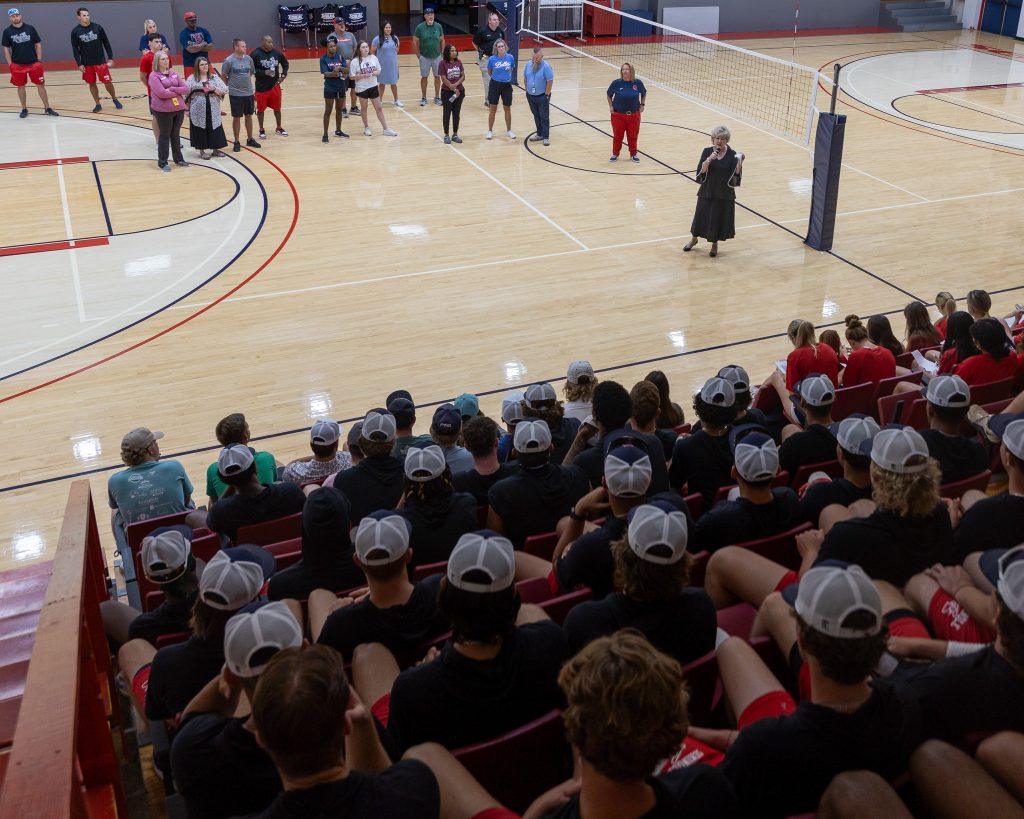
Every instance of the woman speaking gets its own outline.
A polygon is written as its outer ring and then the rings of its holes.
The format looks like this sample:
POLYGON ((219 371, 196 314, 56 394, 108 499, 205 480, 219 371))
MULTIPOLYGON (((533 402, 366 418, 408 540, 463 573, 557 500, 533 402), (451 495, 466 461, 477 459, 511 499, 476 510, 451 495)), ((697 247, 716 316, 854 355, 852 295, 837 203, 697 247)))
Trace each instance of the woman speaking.
POLYGON ((703 238, 713 243, 709 255, 714 258, 718 252, 718 242, 733 238, 735 234, 735 187, 740 185, 743 158, 743 154, 735 152, 728 144, 731 134, 725 126, 718 126, 711 131, 712 146, 703 150, 697 168, 696 181, 700 183, 695 214, 691 226, 691 240, 683 249, 686 253, 696 246, 699 238, 703 238))

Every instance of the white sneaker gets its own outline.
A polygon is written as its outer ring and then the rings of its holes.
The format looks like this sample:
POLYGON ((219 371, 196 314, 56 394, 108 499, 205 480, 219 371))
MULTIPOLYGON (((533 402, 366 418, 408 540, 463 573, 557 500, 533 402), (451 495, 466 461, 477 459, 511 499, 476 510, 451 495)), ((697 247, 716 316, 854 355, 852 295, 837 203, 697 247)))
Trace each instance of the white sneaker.
POLYGON ((515 139, 516 135, 513 131, 510 130, 506 132, 509 139, 515 139))
POLYGON ((382 134, 386 136, 393 137, 398 135, 398 133, 392 129, 388 128, 383 130, 382 134))
POLYGON ((492 131, 488 130, 485 134, 485 139, 490 140, 494 137, 492 131))
POLYGON ((400 101, 399 100, 395 100, 394 102, 394 106, 398 108, 404 108, 404 104, 400 101))
POLYGON ((540 141, 544 138, 537 134, 533 135, 529 137, 529 142, 535 142, 540 141))
POLYGON ((363 132, 365 136, 372 136, 372 131, 369 127, 365 127, 367 128, 364 128, 363 132))

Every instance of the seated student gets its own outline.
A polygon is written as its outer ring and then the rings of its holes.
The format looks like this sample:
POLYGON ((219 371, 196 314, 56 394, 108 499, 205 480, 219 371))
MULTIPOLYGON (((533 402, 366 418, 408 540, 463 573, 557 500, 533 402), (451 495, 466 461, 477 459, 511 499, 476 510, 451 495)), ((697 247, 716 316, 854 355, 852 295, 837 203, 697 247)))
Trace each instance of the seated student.
POLYGON ((864 499, 870 499, 872 492, 870 466, 871 458, 860 450, 862 442, 869 440, 880 430, 873 418, 857 414, 852 414, 842 421, 832 425, 831 431, 836 440, 836 457, 843 471, 843 476, 832 480, 813 480, 809 483, 800 500, 800 518, 816 527, 820 527, 820 514, 827 506, 835 504, 845 507, 864 499))
POLYGON ((688 698, 678 663, 655 649, 639 634, 628 628, 592 642, 565 665, 557 679, 568 703, 563 715, 567 737, 578 761, 579 782, 556 788, 537 799, 525 815, 545 819, 579 819, 594 815, 621 817, 703 817, 723 819, 739 816, 734 795, 719 771, 702 764, 654 776, 656 765, 678 747, 689 727, 686 710, 688 698))
POLYGON ((686 515, 667 503, 656 502, 631 509, 626 535, 613 545, 615 568, 615 587, 618 591, 600 600, 584 602, 570 611, 563 625, 571 655, 597 637, 626 628, 636 628, 657 648, 685 665, 714 650, 717 628, 715 606, 703 590, 689 586, 689 558, 687 554, 688 526, 686 515))
MULTIPOLYGON (((356 422, 351 426, 347 435, 345 447, 350 455, 352 466, 356 466, 363 460, 364 455, 358 444, 362 431, 362 420, 356 422)), ((339 473, 334 473, 326 478, 321 486, 325 487, 333 487, 335 479, 339 473)))
POLYGON ((485 416, 469 419, 464 425, 463 430, 464 443, 475 461, 473 469, 461 472, 452 476, 454 491, 472 494, 478 506, 486 506, 488 502, 487 495, 491 487, 500 480, 511 476, 516 472, 518 464, 500 463, 497 452, 499 429, 493 420, 485 416))
POLYGON ((320 487, 309 495, 302 511, 301 528, 301 541, 302 557, 299 562, 276 573, 269 581, 268 596, 273 601, 287 598, 306 599, 314 589, 321 588, 336 592, 351 589, 363 583, 363 574, 353 563, 353 551, 350 533, 349 501, 335 488, 320 487))
POLYGON ((580 420, 565 416, 562 402, 558 401, 554 388, 550 383, 544 382, 530 385, 525 390, 523 402, 524 414, 526 418, 543 420, 548 424, 552 438, 551 462, 560 465, 573 442, 580 427, 580 420))
POLYGON ((632 414, 627 425, 632 429, 647 434, 654 435, 661 443, 666 461, 671 459, 674 448, 678 435, 672 430, 657 427, 656 421, 660 410, 660 394, 656 386, 648 381, 644 380, 636 383, 630 391, 630 397, 632 408, 632 414))
POLYGON ((235 717, 242 694, 252 703, 259 676, 273 656, 282 649, 300 647, 303 643, 302 628, 284 602, 272 602, 251 613, 240 613, 227 621, 223 644, 225 664, 220 674, 211 679, 186 707, 171 748, 171 765, 176 789, 185 799, 189 819, 220 819, 259 812, 266 808, 282 790, 281 781, 272 761, 256 739, 252 715, 235 717))
POLYGON ((404 476, 402 462, 392 455, 396 433, 395 419, 390 413, 380 410, 371 410, 364 418, 357 444, 364 456, 357 466, 335 475, 334 486, 351 502, 350 521, 355 526, 366 515, 375 510, 383 508, 394 508, 402 496, 404 476))
POLYGON ((218 458, 218 473, 220 478, 232 491, 222 496, 209 510, 206 521, 207 527, 234 542, 239 528, 291 515, 301 511, 307 497, 297 485, 289 483, 260 484, 252 451, 248 446, 234 445, 222 450, 218 458))
POLYGON ((734 387, 736 414, 733 422, 735 426, 752 423, 767 428, 768 424, 767 416, 762 410, 750 407, 753 399, 750 389, 750 380, 747 371, 739 365, 728 365, 719 370, 717 376, 725 379, 734 387))
POLYGON ((489 491, 488 527, 506 535, 519 549, 528 536, 553 532, 559 520, 570 512, 574 504, 588 492, 587 476, 579 468, 549 463, 551 440, 549 427, 545 422, 537 420, 522 420, 516 426, 514 445, 520 467, 517 473, 494 484, 489 491))
POLYGON ((462 416, 458 409, 452 404, 442 404, 435 410, 430 430, 431 440, 441 448, 447 463, 453 474, 473 468, 473 459, 469 452, 459 444, 462 431, 462 416))
POLYGON ((874 343, 869 338, 869 328, 865 327, 857 315, 848 315, 845 319, 846 328, 845 334, 852 351, 847 360, 846 368, 840 373, 840 384, 844 387, 851 387, 866 383, 877 383, 881 380, 894 377, 896 373, 896 365, 894 353, 885 347, 874 343))
POLYGON ((799 398, 799 408, 806 420, 804 430, 792 424, 783 429, 779 458, 781 468, 793 476, 801 466, 835 460, 835 440, 830 431, 832 406, 835 400, 835 388, 827 376, 812 375, 797 384, 795 388, 799 398))
POLYGON ((310 445, 313 455, 295 460, 286 465, 281 475, 281 480, 299 484, 314 482, 321 482, 329 476, 353 466, 349 452, 339 451, 341 428, 337 422, 332 420, 318 420, 312 425, 310 433, 310 445))
POLYGON ((962 378, 968 385, 972 386, 1016 377, 1019 360, 1008 341, 1003 324, 996 318, 983 318, 974 322, 970 327, 970 335, 979 354, 962 361, 954 368, 954 373, 962 378))
MULTIPOLYGON (((556 678, 567 653, 563 631, 537 607, 523 607, 514 583, 515 564, 512 543, 494 532, 483 530, 463 536, 452 553, 440 589, 439 603, 442 614, 451 621, 452 638, 441 651, 428 654, 427 661, 400 673, 395 659, 379 644, 358 647, 353 660, 354 681, 364 701, 369 702, 401 750, 428 740, 453 749, 500 735, 540 716, 560 704, 556 678), (517 627, 517 618, 531 621, 517 627)), ((548 429, 542 422, 526 422, 533 425, 548 429)))
POLYGON ((957 482, 977 475, 988 468, 989 456, 985 447, 977 441, 960 434, 960 427, 970 407, 970 387, 957 375, 937 375, 929 381, 926 391, 926 411, 930 429, 920 431, 932 457, 938 461, 942 484, 957 482))
MULTIPOLYGON (((232 413, 219 421, 215 429, 215 436, 223 448, 238 445, 248 446, 250 438, 250 428, 243 413, 232 413)), ((278 479, 277 464, 272 453, 253 450, 259 483, 266 484, 274 483, 278 479)), ((217 461, 208 466, 206 478, 206 492, 211 507, 227 490, 227 485, 219 478, 217 461)))
POLYGON ((815 339, 815 329, 813 324, 805 320, 795 319, 788 324, 787 335, 794 348, 786 358, 785 366, 781 369, 777 367, 762 385, 760 389, 773 389, 777 392, 784 412, 791 421, 796 422, 790 399, 798 383, 813 374, 825 374, 833 385, 838 383, 839 363, 838 355, 829 345, 815 339))
POLYGON ((410 523, 395 513, 381 510, 364 517, 355 533, 355 560, 368 586, 368 593, 356 599, 352 597, 338 598, 332 591, 315 590, 309 597, 310 632, 315 641, 336 648, 349 662, 356 647, 362 644, 379 643, 395 654, 403 655, 420 646, 426 641, 448 630, 448 624, 438 611, 439 586, 443 575, 434 574, 414 584, 410 582, 407 569, 413 554, 410 544, 410 523))
POLYGON ((411 565, 422 565, 446 560, 460 536, 477 528, 477 504, 472 495, 453 491, 452 475, 441 448, 435 444, 421 443, 408 448, 404 464, 405 479, 403 496, 397 513, 411 523, 410 544, 416 553, 411 565))
POLYGON ((515 425, 525 418, 525 414, 522 401, 523 393, 519 391, 512 391, 502 399, 501 412, 502 421, 505 427, 499 438, 497 453, 498 460, 502 463, 509 462, 513 447, 513 438, 515 425))
POLYGON ((732 429, 728 437, 735 464, 730 472, 739 485, 739 497, 719 503, 701 516, 696 522, 694 534, 694 551, 708 550, 713 552, 725 546, 774 535, 796 526, 799 522, 799 502, 795 492, 787 487, 772 488, 772 483, 779 469, 780 452, 772 438, 755 425, 743 425, 732 429))
POLYGON ((700 492, 706 505, 710 506, 718 488, 732 484, 733 459, 728 440, 728 433, 736 414, 736 398, 734 388, 728 380, 716 376, 708 380, 693 400, 694 410, 701 423, 700 429, 689 435, 680 436, 675 446, 669 472, 670 486, 685 495, 700 492))
POLYGON ((563 388, 563 395, 565 399, 563 406, 565 416, 582 422, 592 416, 592 398, 598 379, 589 361, 577 360, 570 364, 567 371, 566 382, 563 388))
POLYGON ((479 405, 479 400, 477 396, 471 393, 466 392, 459 395, 452 401, 453 405, 458 409, 464 425, 472 418, 478 417, 482 415, 479 405))
POLYGON ((404 390, 397 390, 388 395, 385 404, 387 411, 394 416, 396 425, 396 436, 393 454, 400 459, 404 459, 405 453, 411 445, 421 442, 430 441, 430 434, 415 435, 413 430, 416 420, 416 409, 410 394, 404 390))

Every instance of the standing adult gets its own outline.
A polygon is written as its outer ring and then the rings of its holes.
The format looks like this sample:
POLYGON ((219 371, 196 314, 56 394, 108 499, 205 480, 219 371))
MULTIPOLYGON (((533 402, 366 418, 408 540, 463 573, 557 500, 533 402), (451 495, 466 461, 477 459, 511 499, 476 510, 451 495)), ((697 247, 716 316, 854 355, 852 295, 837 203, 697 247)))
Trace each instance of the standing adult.
POLYGON ((684 251, 691 251, 701 237, 711 242, 712 246, 709 255, 715 257, 718 251, 718 242, 733 238, 735 234, 735 185, 739 184, 742 167, 743 156, 729 146, 730 132, 725 126, 716 126, 711 133, 712 146, 703 150, 698 165, 696 180, 700 184, 695 214, 691 225, 691 241, 684 247, 684 251))
POLYGON ((427 76, 433 72, 434 80, 434 104, 441 105, 440 90, 439 65, 445 44, 444 34, 442 25, 435 21, 435 11, 433 7, 427 6, 424 10, 424 21, 418 24, 413 34, 414 50, 419 60, 421 95, 420 106, 427 106, 427 76))
POLYGON ((95 104, 92 112, 97 113, 102 110, 96 81, 102 82, 111 98, 116 109, 120 110, 124 107, 117 97, 109 70, 114 66, 112 50, 108 37, 102 26, 91 22, 90 13, 86 7, 79 7, 77 11, 78 23, 71 32, 71 43, 73 55, 94 100, 95 104))
POLYGON ((393 28, 390 21, 386 20, 381 25, 381 35, 373 38, 371 45, 371 53, 377 57, 381 65, 381 72, 378 77, 380 97, 383 100, 385 86, 390 86, 393 96, 394 106, 398 108, 404 108, 403 104, 398 98, 398 82, 399 78, 398 55, 400 47, 400 39, 393 34, 393 28))
POLYGON ((151 107, 156 118, 158 129, 158 166, 161 171, 169 172, 168 153, 171 152, 175 164, 181 167, 187 167, 188 163, 183 158, 180 140, 180 132, 184 117, 185 107, 185 98, 188 92, 188 88, 180 76, 171 69, 168 53, 160 51, 154 58, 154 68, 149 77, 151 107))
POLYGON ((389 128, 383 113, 378 85, 378 77, 381 69, 379 59, 370 53, 370 45, 365 41, 360 41, 357 54, 350 64, 349 75, 354 79, 357 96, 360 100, 360 113, 364 127, 364 136, 372 136, 372 131, 368 124, 368 108, 371 103, 386 136, 397 136, 397 132, 389 128))
POLYGON ((265 34, 261 40, 261 45, 251 56, 256 67, 255 86, 255 97, 260 140, 266 139, 264 124, 265 111, 269 107, 274 113, 276 124, 275 134, 280 137, 288 136, 282 125, 281 107, 282 97, 281 85, 287 77, 289 69, 289 62, 286 56, 275 48, 272 37, 265 34))
POLYGON ((42 41, 34 27, 25 23, 19 8, 9 8, 8 13, 10 24, 4 31, 0 39, 6 60, 10 68, 10 84, 16 87, 21 107, 20 118, 25 118, 28 114, 25 86, 30 78, 36 87, 47 115, 60 116, 50 106, 45 88, 45 80, 42 62, 42 41))
MULTIPOLYGON (((327 36, 329 40, 333 39, 337 45, 338 53, 342 58, 347 66, 354 57, 358 44, 355 35, 347 30, 347 24, 339 12, 334 21, 334 31, 327 36)), ((354 82, 346 76, 344 83, 350 95, 352 113, 356 114, 358 107, 354 82)), ((344 96, 341 96, 341 113, 343 117, 348 117, 348 110, 344 96)))
POLYGON ((195 59, 200 55, 206 56, 209 60, 209 53, 213 47, 213 41, 210 32, 202 27, 198 26, 198 18, 195 11, 185 11, 184 18, 186 26, 179 34, 179 40, 182 52, 182 63, 185 73, 189 73, 194 66, 195 59))
POLYGON ((200 159, 206 160, 214 156, 226 156, 220 149, 228 145, 222 122, 221 103, 228 90, 224 82, 211 67, 209 60, 205 57, 201 57, 196 60, 192 73, 187 79, 190 127, 190 136, 192 147, 198 150, 200 159))
POLYGON ((487 26, 477 30, 472 37, 478 53, 478 65, 482 75, 484 104, 487 106, 490 77, 488 66, 488 61, 494 52, 494 46, 499 40, 504 41, 506 36, 505 30, 500 27, 498 13, 492 12, 488 16, 487 26))
POLYGON ((348 138, 347 134, 340 127, 344 112, 345 97, 348 85, 348 62, 338 52, 338 40, 329 37, 323 41, 326 51, 319 59, 320 72, 324 79, 324 92, 325 108, 323 118, 323 133, 322 140, 325 144, 329 142, 328 131, 332 110, 335 118, 335 137, 348 138))
POLYGON ((453 44, 447 44, 444 49, 443 58, 440 64, 440 71, 441 81, 444 86, 443 107, 444 144, 457 143, 463 143, 458 134, 462 104, 465 98, 465 71, 457 47, 453 44), (450 125, 453 129, 451 138, 449 134, 450 125))
POLYGON ((485 135, 485 139, 492 139, 492 131, 499 99, 503 105, 507 136, 511 139, 515 139, 515 134, 511 129, 511 107, 513 92, 512 83, 515 71, 515 57, 508 52, 507 45, 502 39, 494 44, 494 54, 488 60, 488 69, 490 80, 487 99, 489 108, 488 121, 488 129, 485 135))
POLYGON ((233 139, 233 152, 241 151, 240 138, 241 121, 244 116, 247 137, 246 145, 251 148, 260 148, 261 144, 253 138, 252 116, 255 112, 255 96, 253 80, 256 71, 254 60, 246 53, 247 47, 245 41, 237 37, 233 41, 233 53, 228 56, 223 64, 221 73, 227 82, 232 117, 233 139))
POLYGON ((636 78, 635 71, 631 63, 623 63, 620 68, 620 77, 611 83, 607 91, 607 96, 613 133, 613 150, 609 161, 617 161, 621 150, 624 134, 627 140, 631 160, 638 163, 637 142, 642 114, 644 110, 647 91, 642 81, 636 78))
POLYGON ((169 67, 174 63, 161 34, 154 33, 149 36, 148 44, 150 49, 142 56, 139 64, 140 80, 146 89, 151 117, 151 124, 155 141, 159 142, 159 130, 156 117, 152 105, 149 83, 149 77, 153 70, 155 55, 161 52, 167 54, 169 67))
MULTIPOLYGON (((151 34, 158 34, 158 27, 155 21, 151 19, 147 19, 144 23, 144 31, 139 43, 139 53, 141 57, 149 52, 149 43, 151 34)), ((160 39, 164 39, 162 35, 160 39)))
POLYGON ((524 85, 528 102, 535 121, 536 133, 530 137, 530 141, 543 141, 543 145, 549 145, 549 120, 550 100, 553 84, 554 75, 552 66, 544 59, 542 47, 534 47, 531 60, 524 68, 524 85))

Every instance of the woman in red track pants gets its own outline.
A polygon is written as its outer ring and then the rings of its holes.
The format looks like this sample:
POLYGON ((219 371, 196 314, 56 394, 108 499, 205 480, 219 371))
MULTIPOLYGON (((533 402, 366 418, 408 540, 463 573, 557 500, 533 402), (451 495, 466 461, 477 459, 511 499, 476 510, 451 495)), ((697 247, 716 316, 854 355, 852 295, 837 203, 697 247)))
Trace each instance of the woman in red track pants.
POLYGON ((607 96, 613 134, 613 145, 612 154, 609 161, 614 162, 618 160, 624 135, 627 141, 631 160, 636 163, 640 162, 637 150, 637 142, 642 112, 644 110, 647 91, 642 81, 636 78, 633 66, 629 63, 623 63, 620 69, 620 78, 612 82, 607 91, 607 96))

